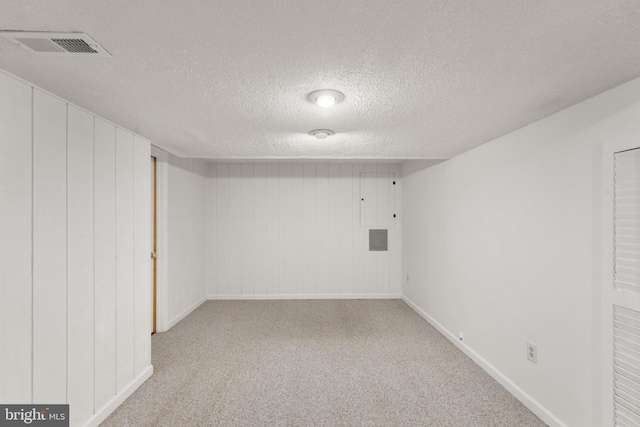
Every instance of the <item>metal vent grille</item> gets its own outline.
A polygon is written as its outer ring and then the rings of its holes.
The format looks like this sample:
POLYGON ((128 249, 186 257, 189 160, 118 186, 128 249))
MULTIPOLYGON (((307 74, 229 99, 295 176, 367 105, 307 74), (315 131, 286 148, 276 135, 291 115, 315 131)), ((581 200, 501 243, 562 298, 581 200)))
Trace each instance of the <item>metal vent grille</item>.
POLYGON ((58 47, 58 46, 47 39, 37 38, 16 38, 17 41, 28 47, 36 52, 46 52, 50 53, 59 52, 65 52, 62 48, 58 47))
POLYGON ((0 35, 16 44, 20 47, 32 53, 36 53, 40 55, 63 56, 84 56, 89 55, 93 57, 103 56, 110 57, 110 54, 96 42, 84 33, 59 33, 37 32, 0 31, 0 35))
POLYGON ((52 39, 54 42, 63 47, 66 51, 70 52, 85 53, 99 53, 94 49, 82 39, 59 39, 55 38, 57 39, 52 39))
POLYGON ((640 295, 640 179, 640 149, 619 152, 615 154, 615 224, 614 228, 615 234, 615 290, 640 295))
POLYGON ((640 427, 640 312, 614 305, 614 401, 615 427, 640 427))

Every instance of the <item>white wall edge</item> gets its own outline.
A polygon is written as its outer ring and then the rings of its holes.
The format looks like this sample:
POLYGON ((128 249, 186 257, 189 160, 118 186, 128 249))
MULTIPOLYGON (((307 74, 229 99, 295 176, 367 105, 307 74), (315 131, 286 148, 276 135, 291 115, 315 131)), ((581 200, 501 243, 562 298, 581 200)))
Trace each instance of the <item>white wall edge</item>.
POLYGON ((327 299, 402 299, 401 294, 229 294, 225 295, 208 295, 207 300, 280 300, 327 299))
POLYGON ((455 335, 446 329, 439 323, 421 309, 403 294, 402 299, 407 304, 437 330, 454 344, 499 383, 536 415, 544 422, 553 427, 568 427, 542 405, 514 383, 507 377, 469 347, 458 339, 455 335))
POLYGON ((206 301, 208 299, 205 297, 203 297, 195 303, 189 307, 173 319, 174 320, 169 321, 167 330, 171 329, 174 326, 186 317, 206 301))
POLYGON ((97 427, 117 408, 141 386, 146 380, 152 376, 153 372, 153 366, 150 365, 120 393, 112 398, 109 402, 95 413, 93 417, 88 420, 84 425, 86 427, 97 427))

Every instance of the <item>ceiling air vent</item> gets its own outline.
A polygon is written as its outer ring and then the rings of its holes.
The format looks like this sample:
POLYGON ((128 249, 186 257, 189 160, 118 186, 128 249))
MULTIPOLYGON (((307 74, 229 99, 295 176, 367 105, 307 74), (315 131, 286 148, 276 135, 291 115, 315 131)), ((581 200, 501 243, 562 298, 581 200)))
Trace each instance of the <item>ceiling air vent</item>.
POLYGON ((63 56, 73 55, 74 56, 111 57, 111 55, 96 42, 84 33, 62 33, 40 32, 6 31, 0 31, 0 35, 16 44, 26 50, 40 55, 63 56))

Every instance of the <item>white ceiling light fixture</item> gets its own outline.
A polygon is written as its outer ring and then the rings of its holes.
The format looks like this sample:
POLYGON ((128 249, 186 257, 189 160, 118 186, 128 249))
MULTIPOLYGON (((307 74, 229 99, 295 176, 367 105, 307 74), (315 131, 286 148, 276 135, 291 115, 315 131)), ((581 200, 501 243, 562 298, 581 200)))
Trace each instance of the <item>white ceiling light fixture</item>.
POLYGON ((345 96, 340 92, 333 90, 326 90, 320 90, 312 92, 307 97, 309 101, 325 108, 330 107, 343 101, 345 96))
POLYGON ((331 130, 325 129, 316 129, 309 132, 310 135, 314 136, 319 139, 325 139, 329 136, 334 134, 335 132, 331 130))

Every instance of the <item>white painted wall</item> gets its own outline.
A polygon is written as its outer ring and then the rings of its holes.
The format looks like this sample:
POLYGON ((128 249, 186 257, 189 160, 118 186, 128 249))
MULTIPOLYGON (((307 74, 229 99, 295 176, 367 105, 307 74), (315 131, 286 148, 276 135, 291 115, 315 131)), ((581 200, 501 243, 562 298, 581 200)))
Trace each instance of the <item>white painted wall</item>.
POLYGON ((167 240, 168 248, 166 253, 168 297, 168 309, 169 329, 192 311, 205 300, 206 290, 206 241, 207 219, 206 164, 203 160, 181 158, 169 153, 168 157, 167 180, 168 184, 167 197, 167 240))
MULTIPOLYGON (((33 152, 32 137, 32 89, 27 85, 0 73, 0 243, 0 317, 0 385, 0 401, 9 404, 31 402, 33 397, 32 388, 33 360, 32 356, 34 331, 32 320, 33 288, 32 249, 32 229, 35 225, 32 220, 32 198, 34 193, 32 173, 33 152)), ((52 286, 60 286, 60 274, 57 270, 52 277, 52 286)))
MULTIPOLYGON (((325 163, 209 163, 208 168, 207 191, 207 292, 209 298, 269 298, 398 297, 401 289, 400 203, 401 193, 399 164, 325 163), (360 227, 360 172, 395 172, 395 206, 398 217, 394 227, 389 227, 389 252, 368 252, 368 227, 360 227)), ((389 214, 388 203, 377 210, 389 214)))
POLYGON ((404 295, 410 303, 551 425, 599 426, 600 388, 600 262, 602 251, 600 240, 600 186, 601 143, 615 133, 638 126, 640 115, 640 80, 634 80, 436 166, 414 161, 403 163, 403 206, 404 218, 403 253, 404 295), (538 345, 538 365, 527 361, 525 347, 527 340, 538 345), (458 341, 458 331, 464 332, 464 341, 458 341))
POLYGON ((0 258, 0 403, 70 403, 71 426, 98 424, 151 374, 150 348, 149 223, 149 142, 6 74, 0 73, 0 237, 2 243, 0 258))
POLYGON ((68 281, 67 266, 67 109, 66 103, 35 89, 33 96, 33 130, 33 312, 41 314, 33 317, 33 402, 65 402, 67 398, 66 380, 68 376, 67 369, 67 285, 68 281))

